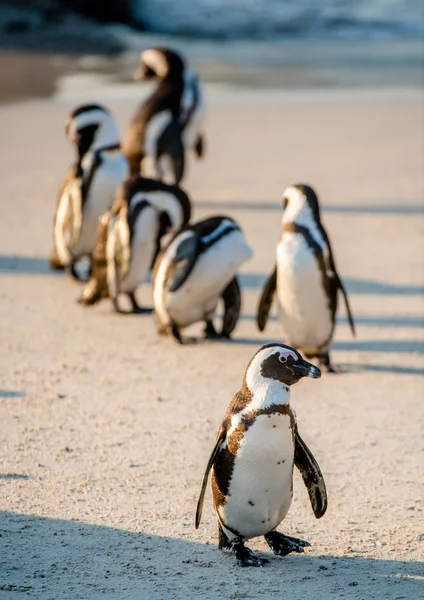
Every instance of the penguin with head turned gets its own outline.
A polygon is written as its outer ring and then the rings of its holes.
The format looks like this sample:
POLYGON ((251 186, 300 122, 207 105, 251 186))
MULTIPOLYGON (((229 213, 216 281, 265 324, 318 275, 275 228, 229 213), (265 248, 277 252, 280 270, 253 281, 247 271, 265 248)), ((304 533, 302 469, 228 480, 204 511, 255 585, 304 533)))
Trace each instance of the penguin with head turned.
POLYGON ((79 298, 79 302, 84 305, 93 305, 103 298, 110 298, 116 311, 121 312, 118 302, 119 294, 125 294, 129 299, 134 313, 152 312, 139 306, 135 296, 136 288, 144 282, 160 249, 161 240, 165 235, 177 232, 189 222, 191 211, 190 201, 186 193, 179 187, 139 176, 135 176, 123 183, 118 189, 112 208, 100 217, 93 259, 92 277, 79 298))
POLYGON ((292 552, 303 552, 308 542, 278 532, 277 528, 289 511, 292 499, 294 465, 298 468, 306 485, 314 514, 318 519, 325 514, 327 507, 327 496, 325 484, 321 471, 313 455, 300 436, 295 413, 290 405, 291 387, 304 377, 320 378, 320 370, 305 360, 295 349, 283 344, 274 343, 263 346, 253 357, 247 367, 240 390, 235 395, 226 412, 204 475, 197 507, 195 525, 199 527, 209 473, 212 469, 212 483, 213 501, 218 523, 219 549, 232 549, 240 566, 261 566, 269 560, 258 557, 244 545, 245 540, 263 535, 274 554, 284 556, 292 552))
POLYGON ((331 362, 329 352, 334 332, 339 290, 343 295, 352 332, 355 336, 355 329, 346 291, 336 269, 334 258, 329 239, 321 221, 318 199, 313 189, 306 185, 295 185, 286 189, 283 198, 284 207, 282 221, 282 232, 276 255, 276 265, 263 290, 257 311, 257 323, 260 330, 264 330, 275 294, 278 302, 278 320, 282 329, 284 341, 293 346, 302 350, 307 358, 317 357, 321 365, 329 372, 336 372, 331 362))
POLYGON ((204 150, 202 127, 204 116, 204 105, 198 78, 181 55, 173 50, 158 47, 144 50, 140 56, 140 66, 134 77, 138 80, 158 79, 158 84, 152 95, 139 107, 131 121, 123 139, 123 150, 128 158, 132 174, 141 173, 146 176, 156 177, 169 183, 179 183, 183 177, 185 165, 185 150, 193 150, 197 157, 202 157, 204 150))
POLYGON ((78 107, 68 115, 65 126, 67 139, 74 145, 77 153, 77 161, 68 171, 60 191, 54 221, 54 247, 50 260, 51 268, 56 269, 70 269, 71 274, 78 279, 80 278, 74 266, 81 257, 91 257, 95 246, 98 218, 111 206, 117 188, 129 175, 128 161, 122 153, 120 147, 119 132, 114 118, 108 109, 97 104, 86 104, 78 107))
POLYGON ((233 219, 225 216, 215 216, 198 222, 187 227, 174 237, 167 246, 159 255, 154 266, 153 287, 153 299, 155 316, 158 332, 165 335, 171 333, 178 342, 182 344, 181 330, 197 322, 205 322, 205 336, 209 338, 230 337, 236 325, 241 310, 241 293, 237 278, 237 269, 252 256, 252 251, 239 226, 233 219), (221 332, 216 331, 213 321, 219 299, 224 301, 224 314, 221 332))

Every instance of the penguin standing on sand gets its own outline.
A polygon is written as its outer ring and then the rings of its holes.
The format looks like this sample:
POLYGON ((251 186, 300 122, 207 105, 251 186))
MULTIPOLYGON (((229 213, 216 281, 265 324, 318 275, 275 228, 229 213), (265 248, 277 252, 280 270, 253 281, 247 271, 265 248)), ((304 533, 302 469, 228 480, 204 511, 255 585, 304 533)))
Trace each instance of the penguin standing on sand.
POLYGON ((93 255, 92 277, 78 300, 82 305, 93 305, 102 298, 110 297, 116 311, 121 313, 118 302, 118 294, 126 294, 131 302, 132 312, 139 313, 152 311, 140 307, 136 301, 135 292, 137 288, 146 278, 160 249, 160 244, 164 235, 176 232, 188 223, 191 215, 191 206, 189 198, 183 190, 177 186, 171 186, 159 181, 136 176, 123 183, 118 190, 112 208, 99 218, 96 246, 93 255))
POLYGON ((139 68, 134 77, 139 80, 158 78, 159 82, 154 92, 137 110, 123 138, 123 150, 129 161, 132 175, 140 173, 146 176, 159 178, 169 183, 179 183, 183 177, 185 162, 185 150, 193 150, 197 157, 203 156, 204 144, 201 129, 204 117, 204 106, 199 81, 184 59, 176 52, 166 48, 151 48, 141 52, 139 68))
POLYGON ((236 325, 240 313, 241 303, 241 294, 236 275, 239 266, 251 257, 252 251, 238 225, 232 218, 217 215, 187 227, 174 237, 157 258, 154 269, 153 286, 153 294, 154 310, 159 334, 171 333, 178 342, 183 343, 180 330, 196 322, 204 321, 206 325, 205 334, 207 338, 225 337, 229 338, 236 325), (216 332, 213 321, 217 305, 220 298, 224 301, 224 315, 221 333, 216 332))
POLYGON ((120 148, 119 133, 114 117, 105 107, 95 104, 88 104, 77 107, 68 117, 66 123, 66 136, 77 149, 77 162, 69 169, 60 191, 54 222, 54 249, 49 263, 53 269, 69 268, 74 278, 80 278, 75 269, 76 262, 83 257, 91 257, 95 244, 98 219, 111 205, 117 188, 129 175, 128 163, 120 148))
POLYGON ((307 358, 317 357, 328 372, 336 372, 330 361, 329 350, 334 332, 339 290, 343 295, 352 332, 355 336, 355 329, 346 291, 337 272, 328 236, 321 222, 318 199, 313 189, 306 185, 295 185, 286 189, 283 199, 282 236, 277 248, 276 259, 276 266, 264 287, 258 307, 257 322, 260 331, 264 331, 275 293, 278 301, 278 319, 283 331, 284 340, 291 345, 302 350, 307 358))
POLYGON ((196 514, 196 529, 200 523, 209 472, 212 469, 212 489, 214 506, 218 520, 219 548, 230 548, 235 554, 240 566, 261 566, 269 560, 258 557, 244 545, 245 540, 263 535, 274 554, 284 556, 292 552, 304 552, 304 547, 311 544, 302 540, 284 535, 275 530, 287 514, 292 500, 293 470, 294 465, 299 469, 308 491, 314 514, 318 519, 325 514, 327 506, 326 488, 322 474, 314 457, 300 436, 294 411, 290 408, 290 388, 303 377, 320 378, 320 370, 303 359, 297 351, 283 344, 268 344, 260 349, 251 360, 246 370, 240 391, 236 393, 227 410, 203 478, 196 514))

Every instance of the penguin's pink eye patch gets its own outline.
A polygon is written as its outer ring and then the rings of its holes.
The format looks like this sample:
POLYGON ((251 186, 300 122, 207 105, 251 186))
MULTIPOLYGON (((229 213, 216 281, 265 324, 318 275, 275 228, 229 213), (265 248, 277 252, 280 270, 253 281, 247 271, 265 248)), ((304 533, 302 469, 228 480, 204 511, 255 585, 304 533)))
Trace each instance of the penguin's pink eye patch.
POLYGON ((280 352, 279 355, 278 359, 282 364, 286 363, 289 357, 290 357, 294 360, 297 361, 298 359, 297 355, 293 352, 291 351, 288 351, 284 352, 280 352))

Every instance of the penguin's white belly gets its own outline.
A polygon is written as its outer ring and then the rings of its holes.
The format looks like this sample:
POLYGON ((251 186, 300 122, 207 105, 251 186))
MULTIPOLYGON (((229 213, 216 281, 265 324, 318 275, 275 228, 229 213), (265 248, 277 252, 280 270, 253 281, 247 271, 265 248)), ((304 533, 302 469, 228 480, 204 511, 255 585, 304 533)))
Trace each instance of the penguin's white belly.
POLYGON ((238 229, 222 238, 200 255, 192 271, 181 288, 172 293, 166 292, 166 306, 171 320, 180 327, 186 327, 204 318, 214 311, 222 291, 235 275, 239 266, 251 257, 252 252, 243 235, 238 229))
POLYGON ((308 246, 302 234, 285 234, 285 239, 277 246, 277 281, 278 319, 283 331, 284 341, 298 348, 315 350, 321 348, 330 338, 333 326, 329 303, 322 281, 322 274, 312 250, 308 246))
POLYGON ((93 252, 95 244, 99 217, 110 207, 113 201, 115 193, 118 187, 129 175, 129 170, 126 158, 119 154, 114 155, 116 156, 108 157, 102 156, 102 163, 96 171, 90 186, 83 210, 81 231, 79 239, 74 250, 74 256, 80 256, 90 254, 93 252))
MULTIPOLYGON (((276 528, 285 517, 290 507, 292 499, 292 482, 294 455, 294 445, 289 415, 274 414, 258 416, 253 424, 246 432, 238 450, 230 483, 228 496, 224 505, 219 508, 219 515, 223 524, 236 531, 243 537, 247 538, 262 535, 276 528)), ((235 537, 226 531, 230 538, 235 537)))

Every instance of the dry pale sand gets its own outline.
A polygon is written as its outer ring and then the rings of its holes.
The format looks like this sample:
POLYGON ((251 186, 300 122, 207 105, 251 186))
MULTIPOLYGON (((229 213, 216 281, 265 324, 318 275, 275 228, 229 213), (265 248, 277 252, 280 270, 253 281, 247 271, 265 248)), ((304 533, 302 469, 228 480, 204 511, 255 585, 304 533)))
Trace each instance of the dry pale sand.
MULTIPOLYGON (((232 343, 205 343, 184 347, 157 337, 150 317, 114 315, 108 301, 91 310, 76 305, 79 287, 64 276, 49 273, 46 257, 50 249, 52 217, 57 188, 71 156, 64 143, 63 120, 70 103, 52 100, 0 108, 1 153, 0 172, 2 203, 0 243, 1 324, 0 565, 0 598, 86 599, 203 598, 368 599, 417 600, 424 596, 423 432, 424 362, 424 147, 423 98, 417 93, 294 96, 237 94, 211 98, 207 128, 208 153, 204 163, 192 164, 185 186, 194 200, 196 218, 226 212, 239 220, 254 248, 254 258, 243 268, 244 312, 232 343), (358 336, 352 340, 342 306, 332 356, 344 373, 300 382, 291 392, 302 435, 315 454, 325 475, 329 494, 329 512, 319 521, 314 519, 302 481, 296 472, 292 508, 281 529, 311 542, 305 555, 272 557, 261 539, 250 544, 272 560, 265 569, 239 569, 233 557, 217 551, 216 524, 208 491, 201 529, 194 529, 194 513, 202 474, 220 422, 229 400, 238 389, 248 360, 262 343, 281 339, 275 318, 262 336, 255 328, 254 315, 261 284, 271 268, 280 225, 280 200, 284 186, 299 181, 312 183, 321 194, 324 218, 357 320, 358 336)), ((133 102, 111 99, 122 126, 133 110, 133 102)), ((140 298, 150 303, 150 287, 140 289, 140 298)))

